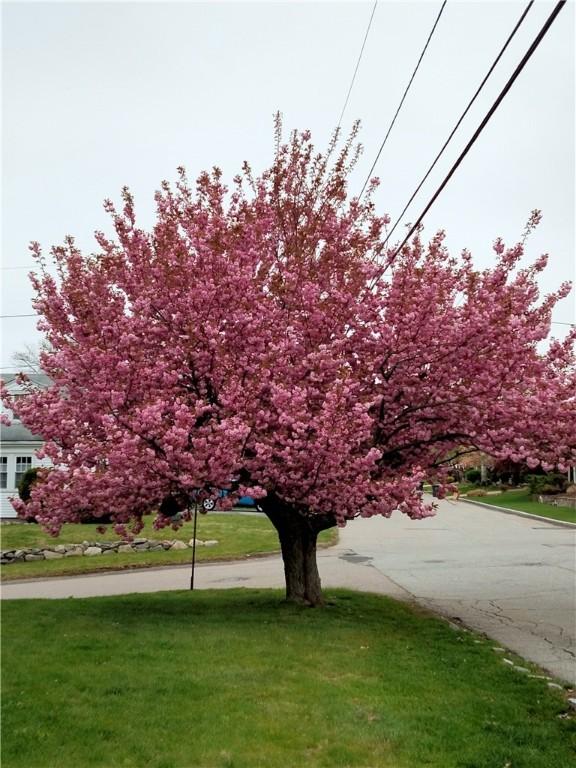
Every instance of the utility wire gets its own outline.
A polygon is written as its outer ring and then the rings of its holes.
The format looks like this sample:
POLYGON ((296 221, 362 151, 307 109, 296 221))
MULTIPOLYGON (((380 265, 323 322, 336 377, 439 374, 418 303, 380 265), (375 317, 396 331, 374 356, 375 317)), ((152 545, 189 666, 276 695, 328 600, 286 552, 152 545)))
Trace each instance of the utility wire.
MULTIPOLYGON (((22 314, 4 315, 0 315, 0 319, 12 318, 33 317, 40 317, 39 313, 33 313, 31 314, 22 314)), ((563 322, 559 321, 550 321, 551 323, 556 324, 565 325, 567 326, 576 327, 576 323, 563 322)))
POLYGON ((445 187, 452 176, 459 166, 510 89, 520 73, 537 48, 567 0, 561 0, 557 4, 520 62, 488 112, 470 140, 421 214, 391 258, 396 257, 412 235, 418 228, 424 217, 445 187))
POLYGON ((338 122, 338 128, 340 127, 353 87, 355 80, 363 54, 366 43, 372 23, 374 14, 379 0, 375 0, 370 17, 360 52, 354 71, 352 78, 344 104, 338 122))
POLYGON ((535 0, 531 0, 528 4, 502 48, 484 78, 455 125, 447 139, 410 198, 385 239, 386 244, 390 238, 417 194, 420 190, 446 149, 451 140, 472 106, 495 68, 521 25, 533 4, 535 0))
POLYGON ((445 7, 447 0, 444 0, 427 40, 418 60, 417 64, 407 85, 399 105, 389 127, 363 186, 358 199, 361 198, 368 183, 393 127, 419 67, 445 7))

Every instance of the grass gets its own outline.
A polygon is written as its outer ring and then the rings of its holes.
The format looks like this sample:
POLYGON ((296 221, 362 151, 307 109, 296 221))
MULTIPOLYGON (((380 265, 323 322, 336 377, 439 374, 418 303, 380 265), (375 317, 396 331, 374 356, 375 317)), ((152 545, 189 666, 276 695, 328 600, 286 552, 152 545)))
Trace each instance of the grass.
POLYGON ((279 592, 266 590, 222 590, 63 600, 4 601, 3 608, 3 768, 271 768, 301 767, 442 768, 565 768, 573 764, 575 727, 561 692, 548 690, 544 682, 513 671, 491 648, 491 643, 470 633, 454 631, 448 624, 417 609, 380 596, 338 590, 328 593, 329 603, 325 609, 302 609, 282 603, 279 592))
POLYGON ((531 500, 531 495, 528 489, 524 489, 512 490, 496 495, 481 497, 474 497, 473 500, 490 505, 512 509, 527 512, 561 521, 576 523, 576 510, 564 507, 557 507, 550 504, 541 503, 531 500))
MULTIPOLYGON (((209 514, 198 518, 197 538, 201 540, 217 540, 219 544, 208 548, 196 547, 196 558, 198 562, 233 559, 276 552, 280 550, 277 533, 265 515, 227 514, 209 514)), ((18 562, 2 566, 2 581, 8 581, 17 579, 80 574, 123 569, 153 567, 189 563, 192 556, 192 549, 183 550, 104 555, 89 557, 80 556, 46 561, 18 562)), ((11 549, 50 546, 60 543, 76 543, 84 541, 113 541, 119 539, 110 526, 104 535, 96 532, 96 525, 65 524, 56 540, 44 532, 40 526, 33 524, 10 524, 1 526, 1 548, 5 550, 11 549)), ((156 532, 152 527, 153 516, 149 516, 139 537, 159 540, 176 539, 188 542, 192 538, 193 524, 188 522, 176 532, 169 528, 156 532)), ((335 543, 338 531, 334 528, 319 534, 319 545, 326 546, 335 543)))

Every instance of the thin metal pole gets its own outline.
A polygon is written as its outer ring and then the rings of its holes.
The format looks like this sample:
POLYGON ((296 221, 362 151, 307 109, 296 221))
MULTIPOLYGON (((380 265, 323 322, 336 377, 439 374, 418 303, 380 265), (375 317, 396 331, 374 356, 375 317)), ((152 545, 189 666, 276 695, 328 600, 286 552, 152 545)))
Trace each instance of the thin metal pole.
POLYGON ((194 517, 193 534, 192 557, 192 565, 190 586, 190 590, 194 590, 194 581, 195 565, 196 543, 197 519, 197 502, 195 502, 194 509, 194 517))

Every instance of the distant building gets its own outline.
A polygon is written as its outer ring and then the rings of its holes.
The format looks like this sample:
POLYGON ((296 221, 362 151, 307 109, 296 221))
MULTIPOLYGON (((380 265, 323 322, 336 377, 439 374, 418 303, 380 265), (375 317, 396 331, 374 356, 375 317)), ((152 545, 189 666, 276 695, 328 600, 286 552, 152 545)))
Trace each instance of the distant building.
MULTIPOLYGON (((34 435, 21 423, 16 414, 9 411, 2 405, 2 411, 8 415, 12 422, 10 426, 1 425, 0 430, 1 445, 0 458, 0 518, 15 518, 17 515, 8 498, 18 495, 17 486, 26 470, 32 467, 50 465, 48 460, 39 460, 36 456, 36 451, 42 447, 43 443, 42 436, 34 435)), ((17 383, 15 374, 7 374, 1 373, 0 377, 4 383, 9 394, 17 398, 27 396, 26 391, 17 383)), ((36 388, 47 388, 52 381, 44 374, 27 374, 30 381, 36 388)))

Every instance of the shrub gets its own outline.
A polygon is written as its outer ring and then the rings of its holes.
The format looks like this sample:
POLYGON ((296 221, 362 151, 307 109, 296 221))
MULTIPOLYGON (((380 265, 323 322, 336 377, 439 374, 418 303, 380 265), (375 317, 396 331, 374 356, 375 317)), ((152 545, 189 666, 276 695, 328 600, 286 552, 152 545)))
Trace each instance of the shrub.
POLYGON ((18 485, 18 493, 21 500, 27 502, 30 498, 32 485, 36 482, 40 467, 31 467, 25 471, 18 485))
POLYGON ((549 484, 545 484, 541 486, 540 491, 541 494, 550 495, 562 494, 562 489, 557 486, 549 484))
POLYGON ((559 492, 564 493, 568 487, 569 483, 567 476, 560 473, 556 473, 549 476, 551 480, 551 484, 559 488, 559 492))
POLYGON ((469 491, 465 494, 469 497, 480 497, 487 496, 487 492, 484 490, 479 488, 477 489, 473 489, 469 491))
POLYGON ((525 463, 521 463, 513 462, 509 459, 500 459, 495 462, 491 472, 493 481, 499 481, 507 484, 510 486, 518 486, 523 482, 527 474, 537 474, 542 472, 531 471, 525 463))
POLYGON ((528 475, 526 479, 528 480, 531 495, 547 494, 552 495, 565 492, 568 485, 568 478, 562 474, 556 473, 548 473, 541 475, 528 475))
POLYGON ((470 483, 476 484, 480 482, 482 475, 480 470, 476 469, 471 469, 466 472, 466 478, 470 483))
POLYGON ((99 516, 95 516, 87 511, 82 513, 81 518, 79 521, 81 525, 82 524, 95 525, 93 524, 102 525, 108 525, 114 522, 111 513, 99 516))

